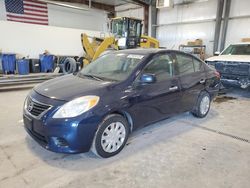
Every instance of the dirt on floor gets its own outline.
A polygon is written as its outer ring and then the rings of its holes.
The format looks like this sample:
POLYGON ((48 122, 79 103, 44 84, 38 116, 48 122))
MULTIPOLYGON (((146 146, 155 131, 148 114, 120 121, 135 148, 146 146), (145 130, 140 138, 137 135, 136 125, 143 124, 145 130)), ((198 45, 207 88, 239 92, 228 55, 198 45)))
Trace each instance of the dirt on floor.
POLYGON ((218 103, 227 102, 231 100, 233 100, 237 99, 237 98, 224 95, 223 96, 219 96, 215 98, 214 102, 218 103))

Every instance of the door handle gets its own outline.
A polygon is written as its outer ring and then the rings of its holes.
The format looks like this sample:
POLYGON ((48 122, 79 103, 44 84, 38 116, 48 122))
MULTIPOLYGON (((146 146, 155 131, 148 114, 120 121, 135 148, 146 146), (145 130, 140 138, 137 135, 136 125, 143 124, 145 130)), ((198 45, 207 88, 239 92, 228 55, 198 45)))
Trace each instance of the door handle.
POLYGON ((200 82, 202 84, 206 83, 205 82, 205 79, 201 79, 200 82))
POLYGON ((170 91, 174 91, 178 90, 178 86, 173 86, 169 88, 170 91))

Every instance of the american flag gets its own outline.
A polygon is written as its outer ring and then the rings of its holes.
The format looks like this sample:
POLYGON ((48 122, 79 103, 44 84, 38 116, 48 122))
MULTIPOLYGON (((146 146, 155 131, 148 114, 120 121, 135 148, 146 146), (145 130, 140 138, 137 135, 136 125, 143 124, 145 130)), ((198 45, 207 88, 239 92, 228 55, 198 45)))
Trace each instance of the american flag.
POLYGON ((34 0, 5 0, 5 5, 7 17, 7 20, 10 21, 20 22, 34 24, 48 25, 48 11, 47 4, 45 3, 34 0))

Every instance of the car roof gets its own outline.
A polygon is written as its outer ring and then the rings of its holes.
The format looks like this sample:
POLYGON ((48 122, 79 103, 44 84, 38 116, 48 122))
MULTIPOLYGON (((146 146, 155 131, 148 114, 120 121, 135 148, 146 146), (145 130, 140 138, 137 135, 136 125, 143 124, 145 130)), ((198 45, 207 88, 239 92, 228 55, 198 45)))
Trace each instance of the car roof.
POLYGON ((182 51, 174 50, 170 50, 158 48, 137 48, 135 49, 128 49, 115 52, 118 53, 135 54, 146 55, 152 54, 155 54, 159 52, 180 52, 182 51))

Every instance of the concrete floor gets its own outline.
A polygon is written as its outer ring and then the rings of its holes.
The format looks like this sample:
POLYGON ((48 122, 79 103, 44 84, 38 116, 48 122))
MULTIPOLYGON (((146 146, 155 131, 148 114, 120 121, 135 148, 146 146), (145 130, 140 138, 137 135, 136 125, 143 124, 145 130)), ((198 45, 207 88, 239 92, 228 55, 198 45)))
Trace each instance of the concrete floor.
POLYGON ((96 158, 93 154, 89 153, 73 155, 59 154, 47 151, 41 147, 29 137, 23 129, 22 114, 22 105, 28 90, 21 91, 1 92, 0 99, 0 188, 27 187, 44 187, 48 188, 61 187, 79 187, 84 188, 101 187, 140 187, 144 188, 159 187, 188 187, 192 188, 221 187, 230 188, 228 187, 246 188, 250 187, 250 92, 238 91, 233 91, 226 95, 236 98, 223 98, 223 95, 213 103, 210 113, 205 119, 198 119, 187 113, 160 122, 137 131, 132 134, 127 145, 121 153, 113 158, 105 159, 96 158))

